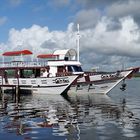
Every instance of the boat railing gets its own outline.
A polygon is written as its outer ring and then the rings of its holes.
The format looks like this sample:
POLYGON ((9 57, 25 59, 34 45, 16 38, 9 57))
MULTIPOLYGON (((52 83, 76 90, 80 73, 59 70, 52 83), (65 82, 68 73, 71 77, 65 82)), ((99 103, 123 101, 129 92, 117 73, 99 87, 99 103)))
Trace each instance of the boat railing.
POLYGON ((83 73, 90 76, 95 75, 98 73, 94 72, 90 72, 86 71, 83 73))
POLYGON ((72 72, 60 72, 56 73, 56 76, 59 77, 64 76, 68 76, 72 75, 72 72))
POLYGON ((89 76, 101 74, 101 75, 104 74, 113 74, 117 72, 101 72, 103 71, 96 72, 86 71, 84 72, 86 75, 90 75, 89 76))
POLYGON ((22 62, 24 61, 11 61, 13 62, 8 62, 0 63, 0 66, 3 67, 43 67, 48 65, 48 63, 44 61, 43 62, 29 61, 24 62, 26 61, 22 62))

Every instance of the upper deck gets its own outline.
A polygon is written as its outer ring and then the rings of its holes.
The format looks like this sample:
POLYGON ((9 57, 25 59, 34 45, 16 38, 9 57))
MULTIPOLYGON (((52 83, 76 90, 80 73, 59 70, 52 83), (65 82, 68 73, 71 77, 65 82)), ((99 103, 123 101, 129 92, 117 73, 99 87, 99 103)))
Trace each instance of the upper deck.
POLYGON ((31 61, 13 61, 9 62, 6 62, 0 63, 0 68, 21 68, 21 67, 23 68, 26 67, 24 68, 29 67, 27 68, 34 67, 44 67, 48 66, 48 62, 44 61, 43 62, 31 61))
POLYGON ((10 68, 19 67, 17 68, 24 67, 42 67, 51 66, 49 67, 53 66, 57 66, 55 67, 60 66, 75 65, 79 65, 80 67, 81 63, 77 61, 72 61, 58 60, 52 60, 50 61, 17 61, 5 62, 1 62, 0 64, 0 68, 10 68))

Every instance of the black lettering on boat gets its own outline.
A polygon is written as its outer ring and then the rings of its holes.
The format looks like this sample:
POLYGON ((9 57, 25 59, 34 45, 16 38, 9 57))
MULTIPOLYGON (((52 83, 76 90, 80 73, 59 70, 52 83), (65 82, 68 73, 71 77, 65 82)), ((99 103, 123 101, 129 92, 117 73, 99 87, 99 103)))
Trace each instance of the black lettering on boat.
POLYGON ((56 85, 57 84, 61 83, 60 82, 58 78, 56 79, 55 80, 56 85))
POLYGON ((67 78, 55 78, 57 79, 53 80, 53 83, 60 84, 65 83, 69 83, 69 79, 67 78))
POLYGON ((103 74, 101 75, 101 79, 108 79, 113 78, 117 78, 119 76, 115 73, 113 74, 103 74))
POLYGON ((42 85, 43 84, 47 84, 47 80, 41 80, 42 85))
POLYGON ((26 84, 26 80, 21 80, 21 84, 26 84))
POLYGON ((13 80, 13 84, 17 84, 17 80, 13 80))
POLYGON ((31 80, 31 84, 36 84, 36 80, 31 80))

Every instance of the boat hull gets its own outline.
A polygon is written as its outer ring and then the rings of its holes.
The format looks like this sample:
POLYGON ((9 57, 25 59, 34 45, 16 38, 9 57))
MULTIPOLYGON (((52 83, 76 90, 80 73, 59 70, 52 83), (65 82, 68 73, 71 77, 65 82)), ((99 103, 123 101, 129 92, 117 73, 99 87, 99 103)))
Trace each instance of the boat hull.
POLYGON ((103 74, 89 75, 84 76, 78 79, 77 82, 73 84, 70 88, 68 92, 68 94, 76 93, 77 94, 85 94, 89 93, 106 94, 108 93, 116 86, 132 72, 132 70, 128 70, 130 71, 123 71, 119 73, 119 75, 116 74, 118 73, 108 74, 103 74), (88 79, 87 77, 88 76, 88 79))
POLYGON ((83 93, 81 94, 85 93, 83 94, 90 93, 95 93, 102 94, 106 94, 117 85, 119 84, 117 83, 119 83, 123 80, 122 78, 118 80, 113 80, 106 83, 98 84, 94 84, 94 82, 89 83, 91 84, 87 83, 81 83, 76 85, 72 85, 69 90, 68 93, 74 93, 78 94, 83 93))
POLYGON ((71 84, 77 77, 76 75, 72 75, 70 76, 58 77, 54 77, 44 78, 46 77, 40 78, 42 77, 36 78, 21 78, 17 79, 13 78, 8 78, 8 82, 4 82, 6 81, 4 79, 0 79, 0 83, 1 87, 5 90, 12 89, 16 88, 18 85, 20 89, 25 90, 23 89, 27 90, 31 90, 32 93, 41 94, 61 94, 67 92, 68 89, 71 84))

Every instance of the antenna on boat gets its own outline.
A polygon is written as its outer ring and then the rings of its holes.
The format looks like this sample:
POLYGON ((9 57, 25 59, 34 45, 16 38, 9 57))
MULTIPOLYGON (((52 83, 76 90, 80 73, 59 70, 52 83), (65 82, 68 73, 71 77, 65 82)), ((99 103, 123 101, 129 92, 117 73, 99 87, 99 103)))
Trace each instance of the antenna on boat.
POLYGON ((80 35, 79 28, 79 24, 77 24, 77 61, 79 61, 79 53, 80 41, 80 35))

